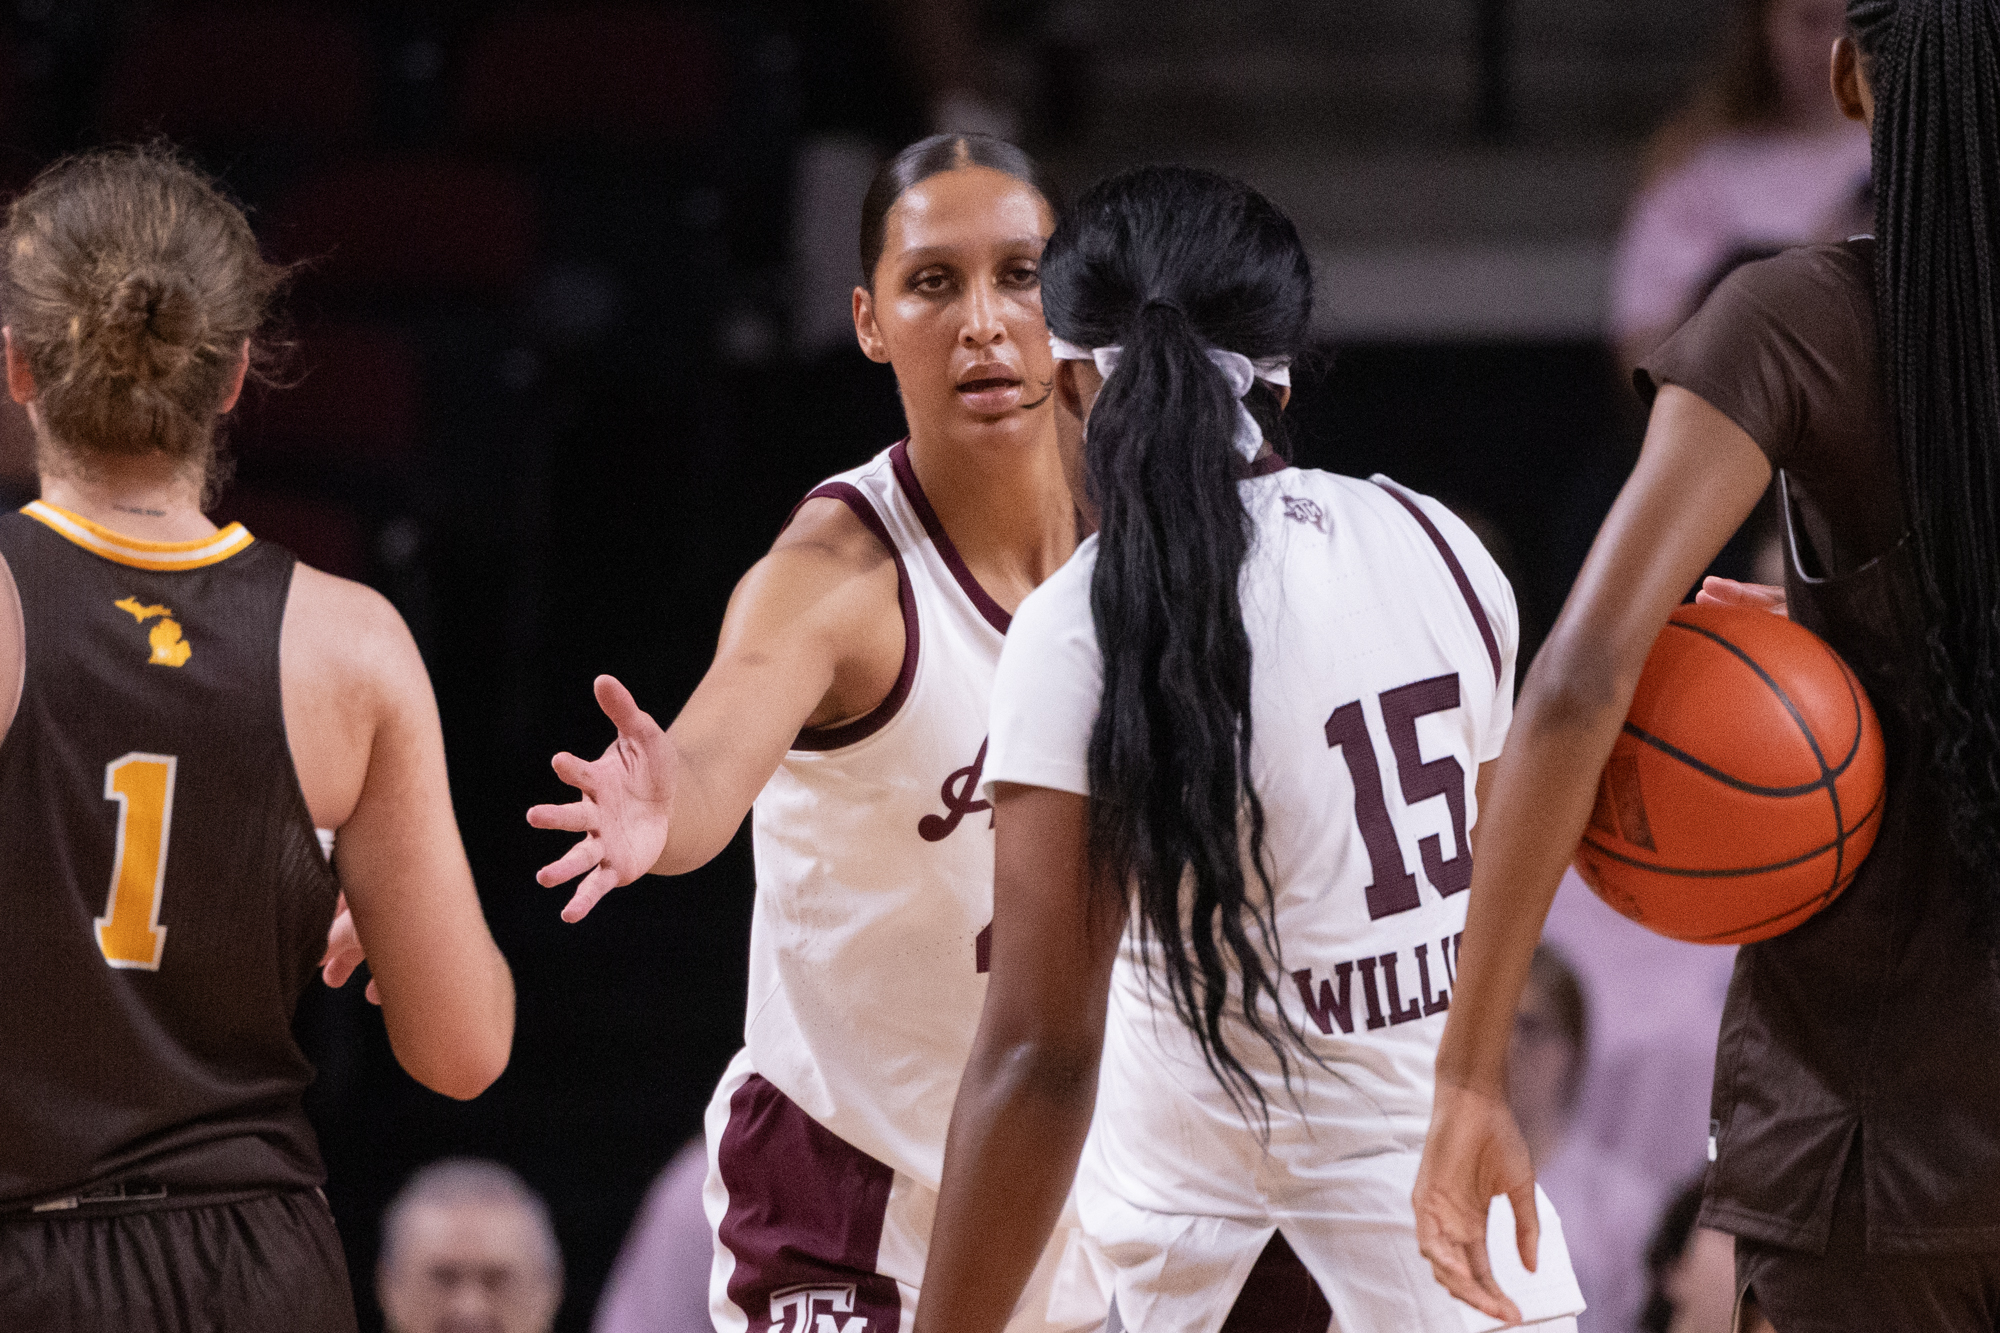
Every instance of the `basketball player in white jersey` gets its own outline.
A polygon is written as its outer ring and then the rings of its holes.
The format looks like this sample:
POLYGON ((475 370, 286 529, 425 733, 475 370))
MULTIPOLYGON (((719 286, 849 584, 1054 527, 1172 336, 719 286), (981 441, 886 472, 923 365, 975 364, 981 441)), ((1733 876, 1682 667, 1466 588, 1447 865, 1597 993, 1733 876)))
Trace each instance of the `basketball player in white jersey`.
MULTIPOLYGON (((1054 219, 1031 162, 1011 145, 977 136, 942 136, 912 145, 882 170, 865 203, 855 323, 865 353, 895 368, 911 437, 816 489, 734 595, 714 665, 665 732, 608 676, 596 690, 620 737, 597 763, 558 755, 556 771, 583 793, 577 804, 532 809, 531 823, 585 835, 540 877, 546 886, 584 876, 564 915, 576 921, 612 886, 697 868, 726 846, 754 802, 757 882, 745 1048, 728 1069, 708 1111, 707 1212, 717 1234, 710 1309, 720 1330, 898 1333, 914 1315, 951 1105, 985 992, 985 928, 990 920, 992 839, 988 806, 977 798, 990 685, 1012 609, 1075 548, 1075 516, 1055 445, 1050 351, 1040 309, 1039 256, 1054 219)), ((1051 1308, 1053 1256, 1013 1328, 1040 1330, 1096 1324, 1104 1307, 1051 1308)))
MULTIPOLYGON (((1482 766, 1498 757, 1510 717, 1517 626, 1511 588, 1473 535, 1441 505, 1395 486, 1291 469, 1269 446, 1311 318, 1311 272, 1292 223, 1249 188, 1206 172, 1154 167, 1094 187, 1057 231, 1044 257, 1044 300, 1055 340, 1065 451, 1079 504, 1101 527, 1019 610, 995 685, 986 782, 998 819, 992 986, 955 1111, 917 1333, 994 1330, 1035 1263, 1072 1180, 1084 1229, 1115 1273, 1111 1328, 1173 1332, 1279 1328, 1456 1332, 1494 1326, 1441 1288, 1418 1251, 1410 1193, 1430 1112, 1433 1058, 1453 986, 1482 766), (1288 1291, 1252 1290, 1288 1254, 1311 1274, 1288 1291)), ((1523 1195, 1527 1219, 1543 1208, 1539 1253, 1510 1286, 1531 1321, 1570 1330, 1582 1305, 1547 1202, 1523 1195)))

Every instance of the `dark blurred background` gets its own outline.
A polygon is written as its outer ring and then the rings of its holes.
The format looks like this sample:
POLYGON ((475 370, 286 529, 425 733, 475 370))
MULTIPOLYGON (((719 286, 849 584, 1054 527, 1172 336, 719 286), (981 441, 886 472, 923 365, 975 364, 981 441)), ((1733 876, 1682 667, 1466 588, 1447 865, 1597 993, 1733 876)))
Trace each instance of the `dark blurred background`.
MULTIPOLYGON (((1155 159, 1209 164, 1248 178, 1293 214, 1316 257, 1322 357, 1301 379, 1293 418, 1300 461, 1348 472, 1385 471, 1466 511, 1514 574, 1530 643, 1547 627, 1636 444, 1639 412, 1602 334, 1613 245, 1647 134, 1688 89, 1714 36, 1723 0, 1657 7, 1570 0, 752 0, 724 4, 216 4, 11 0, 0 27, 0 186, 15 187, 64 150, 165 132, 245 200, 273 255, 302 263, 288 307, 287 386, 251 395, 231 436, 239 468, 218 513, 389 594, 418 635, 442 706, 458 811, 491 923, 520 987, 512 1067, 489 1093, 465 1106, 426 1093, 399 1072, 359 984, 309 997, 298 1023, 321 1072, 312 1100, 366 1327, 380 1326, 370 1285, 381 1205, 415 1166, 452 1151, 510 1162, 550 1200, 570 1270, 561 1328, 581 1329, 647 1182, 688 1135, 740 1036, 752 878, 745 838, 700 874, 628 887, 573 927, 531 875, 562 843, 524 826, 525 807, 560 794, 546 761, 560 747, 594 754, 610 737, 588 689, 595 672, 614 671, 665 721, 700 676, 731 588, 812 481, 858 462, 901 434, 892 379, 854 351, 845 315, 860 190, 881 154, 937 127, 1012 132, 1071 190, 1117 167, 1155 159)), ((12 483, 32 489, 13 420, 12 483)))

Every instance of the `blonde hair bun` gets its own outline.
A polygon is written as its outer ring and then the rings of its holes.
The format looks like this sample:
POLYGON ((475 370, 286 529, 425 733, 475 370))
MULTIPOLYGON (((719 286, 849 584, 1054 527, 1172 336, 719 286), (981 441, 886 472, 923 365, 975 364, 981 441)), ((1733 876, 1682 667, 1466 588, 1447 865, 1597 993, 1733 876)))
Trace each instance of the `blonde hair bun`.
POLYGON ((143 268, 117 281, 106 294, 92 335, 85 338, 78 359, 86 363, 94 359, 106 377, 149 383, 169 379, 184 369, 201 347, 207 324, 192 289, 170 272, 143 268))
POLYGON ((90 152, 57 162, 10 204, 1 241, 0 306, 33 376, 42 447, 81 461, 109 455, 163 454, 213 473, 218 423, 248 346, 252 349, 285 270, 264 259, 244 214, 210 178, 163 143, 90 152))

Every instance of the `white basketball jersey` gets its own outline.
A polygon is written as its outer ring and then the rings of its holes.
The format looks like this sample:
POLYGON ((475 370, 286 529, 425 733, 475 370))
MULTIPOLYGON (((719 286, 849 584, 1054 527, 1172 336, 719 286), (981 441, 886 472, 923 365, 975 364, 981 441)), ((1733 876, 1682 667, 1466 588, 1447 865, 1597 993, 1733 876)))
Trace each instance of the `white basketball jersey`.
MULTIPOLYGON (((1274 971, 1287 1017, 1333 1074, 1293 1056, 1293 1083, 1316 1124, 1359 1114, 1379 1131, 1421 1136, 1430 1111, 1433 1059, 1454 979, 1456 941, 1464 922, 1478 766, 1499 755, 1511 714, 1516 621, 1509 584, 1471 532, 1442 505, 1387 484, 1292 468, 1241 483, 1255 536, 1241 576, 1241 604, 1253 656, 1251 781, 1263 805, 1279 955, 1274 971)), ((1129 930, 1114 973, 1095 1151, 1131 1180, 1127 1199, 1166 1211, 1219 1147, 1197 1151, 1194 1125, 1244 1125, 1167 1000, 1163 973, 1148 974, 1136 933, 1129 930)), ((1089 602, 1097 548, 1095 538, 1020 608, 996 683, 986 783, 1014 782, 1088 794, 1086 747, 1102 692, 1102 669, 1089 602)), ((1224 1026, 1231 1048, 1262 1086, 1275 1118, 1294 1106, 1272 1051, 1238 1017, 1224 1026)))
POLYGON ((754 1068, 826 1128, 896 1170, 937 1188, 951 1109, 984 1002, 986 928, 991 921, 993 841, 990 807, 978 794, 991 685, 1010 617, 974 582, 918 485, 902 444, 811 493, 843 500, 895 555, 907 644, 901 677, 880 708, 851 724, 802 736, 754 803, 755 898, 746 1039, 754 1068))

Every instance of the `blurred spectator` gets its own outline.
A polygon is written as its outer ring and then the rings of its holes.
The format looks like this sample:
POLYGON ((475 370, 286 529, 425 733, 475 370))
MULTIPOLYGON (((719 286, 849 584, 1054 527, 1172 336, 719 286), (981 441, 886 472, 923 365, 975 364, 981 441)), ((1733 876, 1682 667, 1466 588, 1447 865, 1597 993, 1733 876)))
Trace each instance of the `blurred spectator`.
POLYGON ((1573 871, 1564 877, 1542 936, 1574 964, 1594 1020, 1588 1036, 1586 1070, 1573 1128, 1599 1148, 1654 1181, 1661 1199, 1705 1159, 1714 1063, 1723 1002, 1734 963, 1734 948, 1680 943, 1648 932, 1603 903, 1573 871))
POLYGON ((1646 1294, 1643 1257, 1658 1193, 1652 1182, 1569 1127, 1585 1070, 1589 1016, 1577 977, 1555 948, 1539 946, 1516 1019, 1509 1059, 1508 1100, 1530 1150, 1539 1181, 1556 1208, 1588 1310, 1579 1320, 1579 1333, 1630 1333, 1646 1294))
POLYGON ((1646 1260, 1650 1284, 1646 1307, 1638 1326, 1645 1333, 1732 1333, 1735 1290, 1734 1241, 1730 1235, 1694 1225, 1702 1197, 1702 1180, 1699 1175, 1684 1185, 1665 1207, 1647 1249, 1646 1260))
POLYGON ((1659 344, 1734 266, 1790 246, 1868 231, 1873 223, 1868 193, 1870 150, 1866 128, 1843 119, 1830 94, 1830 50, 1845 30, 1844 0, 1740 0, 1718 72, 1683 111, 1656 136, 1614 262, 1610 333, 1629 369, 1659 344))
POLYGON ((703 1190, 708 1166, 705 1137, 698 1135, 683 1146, 655 1180, 629 1232, 599 1302, 593 1323, 594 1333, 708 1333, 712 1326, 709 1310, 709 1278, 715 1255, 715 1242, 704 1211, 703 1190))
POLYGON ((391 1333, 548 1333, 562 1297, 563 1261, 543 1202, 513 1170, 492 1161, 455 1158, 434 1162, 415 1173, 391 1203, 383 1221, 383 1247, 377 1270, 378 1295, 391 1333))

